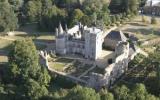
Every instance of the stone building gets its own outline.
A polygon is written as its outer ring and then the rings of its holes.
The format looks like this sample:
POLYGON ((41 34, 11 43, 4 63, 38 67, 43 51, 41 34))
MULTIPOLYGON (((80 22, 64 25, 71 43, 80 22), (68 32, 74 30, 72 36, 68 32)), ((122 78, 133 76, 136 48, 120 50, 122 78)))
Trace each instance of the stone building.
POLYGON ((127 40, 126 36, 121 32, 123 31, 112 31, 105 37, 104 41, 104 45, 105 47, 110 49, 115 50, 116 47, 119 41, 125 41, 123 42, 127 41, 127 40))
POLYGON ((56 31, 56 53, 61 54, 59 55, 70 54, 78 54, 83 56, 88 59, 93 59, 93 60, 97 59, 100 54, 102 50, 102 41, 101 37, 103 33, 103 31, 99 29, 94 27, 90 28, 89 28, 86 26, 80 25, 82 24, 76 25, 72 28, 68 30, 67 28, 65 31, 64 31, 60 23, 58 30, 57 28, 56 31))
POLYGON ((135 49, 134 45, 130 45, 127 38, 126 37, 121 31, 116 31, 108 30, 104 31, 98 28, 94 27, 90 27, 84 26, 79 23, 79 24, 74 26, 73 28, 69 29, 66 26, 66 29, 64 31, 60 23, 59 27, 56 30, 56 53, 61 54, 59 55, 74 54, 82 55, 84 58, 92 60, 97 60, 94 62, 96 62, 102 53, 103 51, 103 46, 105 46, 108 48, 112 49, 113 55, 114 58, 112 59, 113 61, 106 66, 102 67, 103 66, 98 66, 96 65, 98 64, 94 63, 97 67, 100 68, 105 71, 104 74, 102 74, 91 72, 89 76, 86 77, 90 77, 89 78, 86 85, 93 88, 98 89, 104 86, 107 87, 111 86, 121 75, 125 73, 125 72, 128 68, 128 64, 131 59, 133 59, 136 54, 136 47, 135 49))

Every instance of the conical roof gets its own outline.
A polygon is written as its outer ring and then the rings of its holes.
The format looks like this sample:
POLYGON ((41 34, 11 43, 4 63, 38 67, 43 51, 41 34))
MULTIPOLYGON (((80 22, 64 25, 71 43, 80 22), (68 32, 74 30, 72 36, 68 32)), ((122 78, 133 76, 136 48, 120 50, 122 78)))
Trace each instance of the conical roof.
POLYGON ((58 28, 59 34, 63 34, 64 33, 61 23, 59 23, 59 27, 58 28))

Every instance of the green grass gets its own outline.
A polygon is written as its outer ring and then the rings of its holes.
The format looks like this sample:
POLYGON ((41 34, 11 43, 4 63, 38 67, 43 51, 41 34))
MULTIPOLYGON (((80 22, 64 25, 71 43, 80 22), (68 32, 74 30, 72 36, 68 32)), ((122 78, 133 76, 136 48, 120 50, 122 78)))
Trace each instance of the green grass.
POLYGON ((5 40, 4 39, 0 39, 0 49, 3 49, 9 46, 13 41, 5 40))
POLYGON ((60 58, 55 61, 57 62, 66 63, 70 63, 74 60, 73 59, 61 58, 60 58))
POLYGON ((50 60, 49 65, 50 67, 58 71, 63 71, 65 66, 70 63, 72 63, 73 59, 61 58, 56 58, 52 58, 52 60, 50 60), (56 61, 54 63, 53 59, 56 61))
POLYGON ((8 60, 7 56, 1 56, 0 54, 0 63, 7 63, 8 61, 8 60))
POLYGON ((35 38, 38 40, 55 40, 55 36, 53 35, 42 35, 35 38))
POLYGON ((49 62, 49 66, 54 69, 58 71, 63 71, 64 68, 66 64, 64 63, 51 62, 49 62))

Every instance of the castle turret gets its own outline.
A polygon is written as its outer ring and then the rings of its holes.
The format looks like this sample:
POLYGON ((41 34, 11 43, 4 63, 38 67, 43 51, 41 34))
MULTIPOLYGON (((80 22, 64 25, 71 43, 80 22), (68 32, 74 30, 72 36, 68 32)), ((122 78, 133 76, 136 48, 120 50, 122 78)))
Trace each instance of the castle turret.
POLYGON ((68 28, 67 24, 66 23, 65 26, 65 30, 67 34, 68 28))
POLYGON ((55 29, 56 33, 56 37, 58 37, 59 31, 58 33, 58 28, 55 29))
POLYGON ((64 33, 61 23, 59 23, 58 31, 60 35, 61 34, 62 35, 64 33))

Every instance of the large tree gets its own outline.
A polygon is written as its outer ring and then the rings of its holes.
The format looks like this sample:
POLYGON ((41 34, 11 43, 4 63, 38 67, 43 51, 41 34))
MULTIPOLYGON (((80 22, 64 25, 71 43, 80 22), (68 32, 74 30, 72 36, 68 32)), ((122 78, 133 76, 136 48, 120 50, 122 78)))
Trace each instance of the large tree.
POLYGON ((95 92, 96 91, 90 88, 78 86, 77 86, 70 91, 69 92, 69 93, 66 98, 68 100, 78 100, 76 99, 81 100, 100 100, 100 95, 99 94, 95 92))
POLYGON ((109 6, 110 9, 112 13, 120 13, 127 12, 131 13, 136 14, 138 10, 140 2, 139 0, 111 0, 111 2, 109 6))
POLYGON ((29 21, 33 22, 37 21, 36 22, 40 20, 42 9, 42 4, 41 0, 30 0, 32 1, 28 1, 25 5, 25 12, 27 17, 29 21))
POLYGON ((105 89, 102 89, 99 93, 101 97, 101 100, 114 100, 114 98, 113 94, 109 92, 105 89))
POLYGON ((79 9, 75 9, 72 14, 70 21, 70 26, 72 26, 76 24, 77 24, 78 21, 79 23, 84 15, 84 13, 79 9))
POLYGON ((9 55, 9 73, 8 73, 10 76, 10 82, 16 86, 22 88, 16 91, 21 95, 23 95, 30 100, 41 98, 43 96, 47 95, 48 91, 46 87, 47 87, 49 82, 50 82, 50 76, 47 71, 45 67, 39 65, 39 56, 35 46, 31 39, 24 39, 26 40, 15 41, 11 48, 11 51, 9 55))
POLYGON ((0 4, 0 32, 5 32, 3 31, 7 32, 5 31, 11 31, 15 30, 18 26, 17 22, 18 24, 18 20, 15 13, 14 12, 14 11, 11 6, 8 2, 7 0, 3 0, 5 1, 1 1, 0 4))
MULTIPOLYGON (((15 41, 12 47, 12 49, 9 56, 9 62, 12 68, 13 67, 12 71, 13 70, 17 72, 15 73, 18 73, 24 77, 34 77, 40 69, 38 60, 39 59, 37 51, 35 46, 33 42, 30 39, 28 40, 15 41)), ((15 74, 14 76, 16 76, 15 74)))
POLYGON ((130 89, 129 89, 124 85, 117 87, 114 88, 114 92, 113 92, 117 100, 128 100, 130 89))

